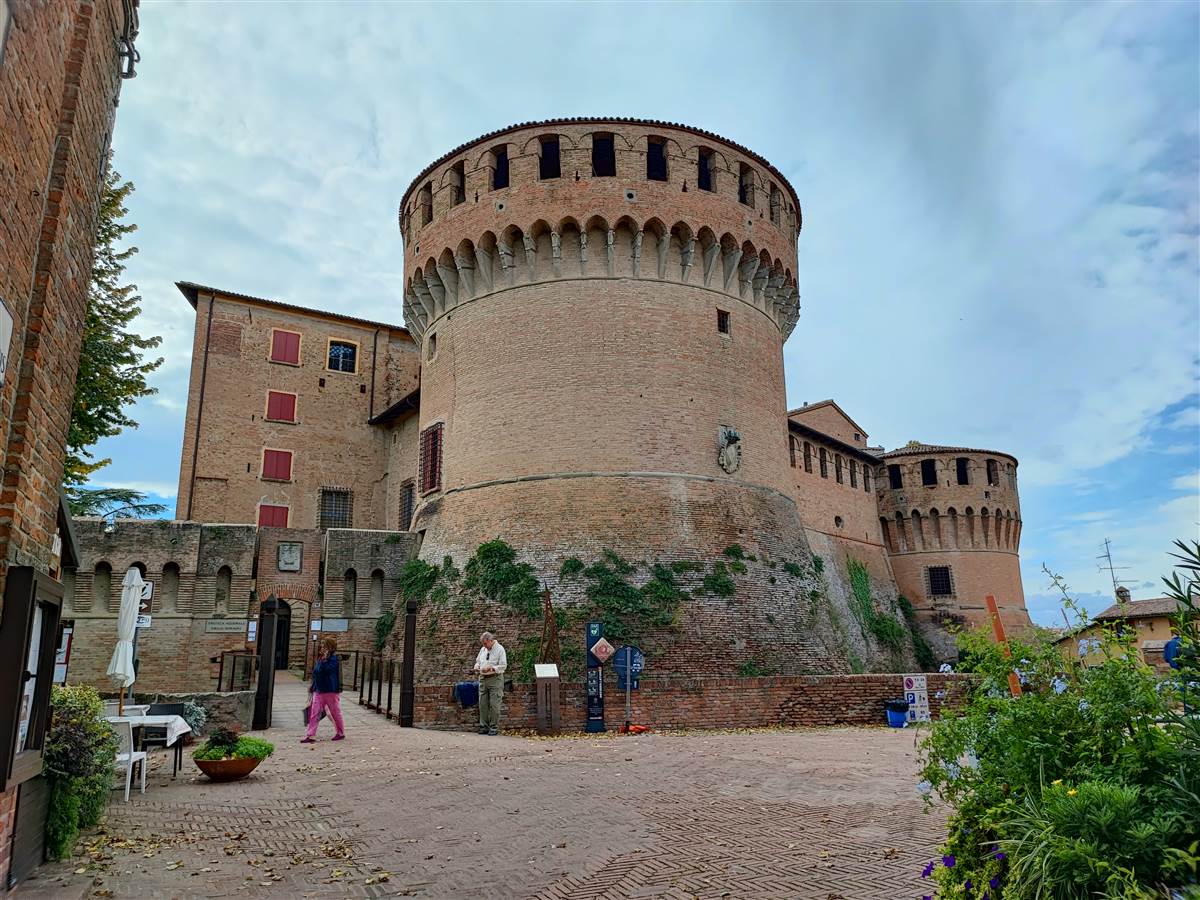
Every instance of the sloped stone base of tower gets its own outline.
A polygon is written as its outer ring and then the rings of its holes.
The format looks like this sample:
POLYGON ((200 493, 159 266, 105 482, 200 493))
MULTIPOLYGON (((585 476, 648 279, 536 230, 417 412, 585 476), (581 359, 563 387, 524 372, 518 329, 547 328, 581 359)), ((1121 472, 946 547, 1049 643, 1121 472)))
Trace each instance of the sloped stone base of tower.
MULTIPOLYGON (((595 601, 600 586, 597 563, 635 589, 662 578, 682 594, 669 625, 633 619, 622 638, 643 648, 656 675, 680 676, 806 674, 912 670, 911 654, 882 649, 856 613, 843 559, 828 548, 814 555, 792 501, 780 494, 727 480, 642 473, 622 476, 582 475, 493 484, 466 491, 447 493, 427 515, 420 558, 439 566, 448 555, 460 570, 481 543, 498 538, 511 545, 549 591, 560 621, 565 675, 577 676, 583 660, 583 622, 606 617, 595 601), (503 534, 488 530, 497 520, 505 523, 503 534)), ((543 619, 521 615, 502 603, 483 603, 457 585, 434 602, 424 604, 419 619, 417 670, 421 682, 444 682, 463 673, 473 659, 480 630, 493 630, 507 648, 514 677, 520 681, 537 653, 543 619)), ((878 595, 884 606, 894 606, 894 588, 878 595)))

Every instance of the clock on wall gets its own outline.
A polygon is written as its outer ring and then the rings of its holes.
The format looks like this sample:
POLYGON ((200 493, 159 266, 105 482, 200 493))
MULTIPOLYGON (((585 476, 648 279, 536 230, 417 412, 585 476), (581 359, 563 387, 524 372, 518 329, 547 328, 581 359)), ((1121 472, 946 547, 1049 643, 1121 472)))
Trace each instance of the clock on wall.
POLYGON ((299 542, 280 542, 277 546, 277 569, 282 572, 297 572, 301 570, 303 544, 299 542))

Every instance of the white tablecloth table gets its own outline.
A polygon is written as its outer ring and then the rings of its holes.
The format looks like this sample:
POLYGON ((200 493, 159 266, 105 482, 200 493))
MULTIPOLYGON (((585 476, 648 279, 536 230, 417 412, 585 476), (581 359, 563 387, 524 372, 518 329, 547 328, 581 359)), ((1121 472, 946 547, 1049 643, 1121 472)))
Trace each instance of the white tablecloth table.
POLYGON ((177 739, 191 731, 190 727, 182 717, 177 715, 142 715, 106 716, 106 721, 114 724, 122 722, 129 722, 133 728, 152 727, 166 727, 167 746, 173 745, 177 739))

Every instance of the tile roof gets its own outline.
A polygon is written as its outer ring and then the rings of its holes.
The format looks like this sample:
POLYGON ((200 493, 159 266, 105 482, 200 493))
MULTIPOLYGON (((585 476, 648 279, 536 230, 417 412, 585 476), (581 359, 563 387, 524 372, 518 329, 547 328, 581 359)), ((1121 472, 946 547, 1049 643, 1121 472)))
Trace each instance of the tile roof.
POLYGON ((1016 463, 1017 459, 1012 454, 988 449, 941 445, 932 445, 914 441, 902 447, 883 453, 882 458, 887 459, 901 456, 948 452, 979 453, 1006 457, 1016 463))
POLYGON ((854 420, 832 399, 827 399, 813 403, 807 403, 800 407, 788 411, 788 416, 803 414, 826 406, 831 406, 856 429, 863 435, 864 439, 869 436, 864 428, 854 420))
POLYGON ((401 325, 374 321, 330 311, 310 308, 272 299, 263 298, 187 281, 176 281, 176 286, 195 309, 197 302, 197 295, 200 291, 258 303, 291 311, 347 321, 369 326, 385 328, 408 335, 408 329, 401 325))
POLYGON ((1107 620, 1140 618, 1175 615, 1179 607, 1177 601, 1168 597, 1162 597, 1140 600, 1132 600, 1124 604, 1114 604, 1095 616, 1095 620, 1107 620))
POLYGON ((401 198, 400 207, 401 215, 409 196, 418 183, 434 169, 471 146, 493 139, 501 135, 528 128, 564 125, 591 124, 625 124, 659 126, 682 130, 703 137, 719 141, 745 154, 769 169, 772 174, 781 181, 790 193, 795 204, 798 218, 798 227, 802 227, 801 205, 795 189, 784 175, 766 159, 748 148, 713 132, 687 125, 663 120, 626 117, 590 117, 584 116, 546 119, 518 123, 492 131, 457 146, 428 165, 413 179, 401 198))

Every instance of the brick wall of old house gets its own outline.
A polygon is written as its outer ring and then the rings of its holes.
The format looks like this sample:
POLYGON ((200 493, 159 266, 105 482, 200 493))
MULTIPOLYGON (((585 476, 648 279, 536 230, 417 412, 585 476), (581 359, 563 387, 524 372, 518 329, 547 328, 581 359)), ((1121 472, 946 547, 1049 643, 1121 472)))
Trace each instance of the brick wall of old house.
MULTIPOLYGON (((0 206, 0 298, 13 320, 12 338, 4 349, 4 384, 0 392, 0 444, 4 473, 0 499, 0 598, 9 565, 28 565, 47 573, 56 523, 68 425, 72 407, 103 168, 112 133, 120 85, 119 36, 133 25, 121 0, 61 0, 55 3, 20 0, 8 3, 8 32, 0 35, 0 206)), ((0 793, 0 884, 7 884, 15 792, 0 793)))
POLYGON ((184 286, 185 292, 196 298, 196 327, 177 505, 177 517, 207 522, 257 523, 261 503, 289 507, 289 528, 317 528, 321 488, 325 487, 352 491, 352 526, 384 527, 388 510, 388 433, 365 423, 418 384, 416 348, 402 329, 184 286), (300 365, 270 361, 273 329, 300 333, 300 365), (292 452, 291 478, 287 482, 263 478, 263 451, 267 448, 292 452), (268 390, 296 395, 295 423, 266 419, 268 390), (330 339, 356 344, 356 372, 335 371, 327 366, 330 339))
POLYGON ((867 447, 868 434, 831 399, 811 404, 806 404, 789 412, 788 419, 817 430, 842 442, 863 449, 867 447))

